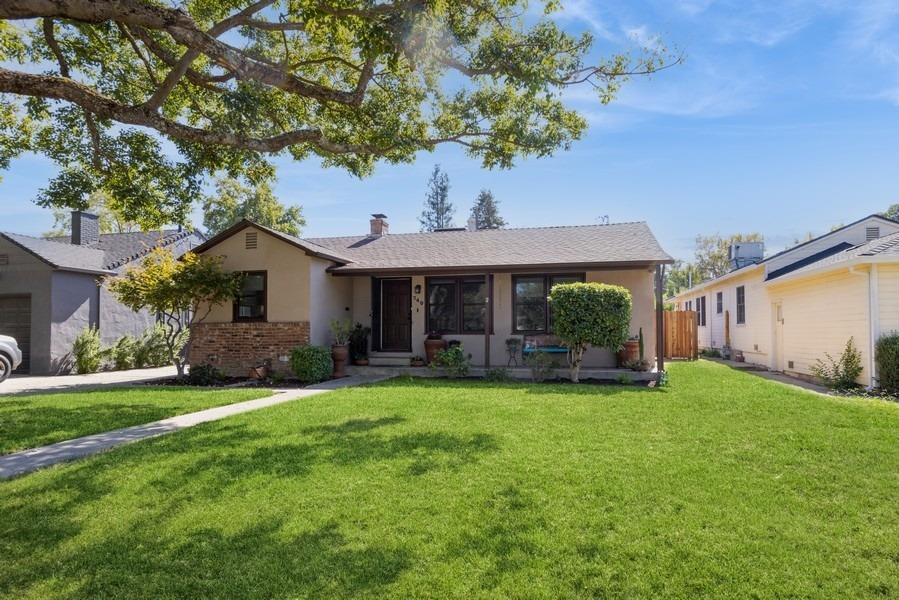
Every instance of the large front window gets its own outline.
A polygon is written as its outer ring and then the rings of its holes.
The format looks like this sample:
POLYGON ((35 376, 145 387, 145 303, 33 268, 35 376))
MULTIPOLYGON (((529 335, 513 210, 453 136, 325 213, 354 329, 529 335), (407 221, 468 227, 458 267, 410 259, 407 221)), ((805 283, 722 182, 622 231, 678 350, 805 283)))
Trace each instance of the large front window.
POLYGON ((241 290, 234 303, 234 312, 233 317, 235 321, 264 321, 266 317, 266 272, 262 271, 245 272, 241 290))
POLYGON ((427 283, 427 330, 443 334, 484 333, 486 325, 487 297, 487 285, 484 277, 472 278, 430 278, 427 283))
POLYGON ((513 277, 513 328, 516 333, 550 333, 552 329, 552 317, 548 299, 549 293, 553 286, 566 283, 583 282, 585 278, 583 274, 568 274, 566 275, 522 275, 513 277))

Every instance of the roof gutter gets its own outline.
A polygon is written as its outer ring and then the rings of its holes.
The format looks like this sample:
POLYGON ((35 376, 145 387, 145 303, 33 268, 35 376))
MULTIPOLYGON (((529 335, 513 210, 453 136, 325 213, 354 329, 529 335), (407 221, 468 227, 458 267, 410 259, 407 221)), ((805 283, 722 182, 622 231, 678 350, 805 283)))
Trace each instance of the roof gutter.
POLYGON ((498 273, 536 273, 559 272, 578 270, 629 270, 645 268, 650 271, 654 271, 655 267, 662 264, 670 264, 674 261, 659 261, 571 263, 523 264, 517 265, 513 264, 462 266, 432 266, 365 268, 361 267, 353 268, 345 268, 341 266, 328 267, 327 271, 336 276, 400 275, 422 275, 481 274, 488 271, 498 273))
POLYGON ((696 285, 688 289, 679 292, 669 299, 674 301, 682 296, 687 296, 712 286, 743 275, 749 274, 762 267, 762 262, 744 267, 721 276, 696 285))
POLYGON ((899 256, 891 255, 884 256, 872 255, 866 255, 837 263, 833 263, 819 267, 807 271, 801 270, 764 282, 766 286, 771 286, 786 282, 790 282, 810 277, 845 269, 851 270, 861 265, 888 263, 899 264, 899 256))

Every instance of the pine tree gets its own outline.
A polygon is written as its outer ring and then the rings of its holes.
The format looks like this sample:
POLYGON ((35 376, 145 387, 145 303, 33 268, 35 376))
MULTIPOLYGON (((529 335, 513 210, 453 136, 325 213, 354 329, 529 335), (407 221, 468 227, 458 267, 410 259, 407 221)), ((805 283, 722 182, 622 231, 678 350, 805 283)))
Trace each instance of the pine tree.
POLYGON ((420 218, 421 231, 426 232, 451 227, 455 209, 448 200, 448 193, 450 188, 448 176, 442 172, 439 165, 434 166, 428 185, 428 190, 423 211, 420 218))
POLYGON ((506 221, 499 215, 498 208, 498 203, 495 199, 491 191, 483 189, 478 196, 474 205, 471 210, 471 215, 475 220, 477 230, 486 229, 498 229, 507 225, 506 221))

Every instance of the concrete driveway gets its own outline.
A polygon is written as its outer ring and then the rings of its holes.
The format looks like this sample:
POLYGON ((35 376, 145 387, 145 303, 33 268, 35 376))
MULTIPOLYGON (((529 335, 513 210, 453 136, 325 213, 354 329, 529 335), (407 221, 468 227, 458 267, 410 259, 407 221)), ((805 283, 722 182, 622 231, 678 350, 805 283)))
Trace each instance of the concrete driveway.
POLYGON ((174 365, 165 367, 104 372, 94 374, 49 376, 12 375, 7 381, 0 383, 0 398, 4 395, 28 392, 61 391, 72 389, 99 387, 109 385, 133 383, 160 378, 173 377, 177 373, 174 365))

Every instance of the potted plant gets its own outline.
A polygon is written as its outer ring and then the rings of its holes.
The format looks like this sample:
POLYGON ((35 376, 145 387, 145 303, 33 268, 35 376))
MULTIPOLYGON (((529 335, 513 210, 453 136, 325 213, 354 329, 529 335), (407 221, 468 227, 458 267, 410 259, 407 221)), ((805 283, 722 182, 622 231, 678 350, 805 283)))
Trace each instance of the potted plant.
POLYGON ((426 359, 429 364, 433 362, 438 352, 446 348, 446 341, 443 339, 441 334, 435 331, 429 332, 425 341, 425 347, 426 359))
POLYGON ((616 354, 618 366, 627 368, 628 364, 639 360, 639 354, 640 342, 638 336, 633 336, 625 341, 616 354))
POLYGON ((422 357, 417 355, 410 358, 410 365, 413 367, 423 367, 425 364, 425 359, 422 357))
POLYGON ((349 356, 349 348, 348 344, 353 327, 352 323, 349 319, 345 320, 333 319, 330 322, 330 327, 334 342, 331 347, 331 352, 333 363, 333 368, 332 377, 337 378, 346 376, 345 370, 345 366, 349 356))
POLYGON ((365 366, 369 364, 368 357, 368 339, 372 329, 357 322, 350 335, 349 343, 350 347, 350 353, 353 364, 360 366, 365 366))

